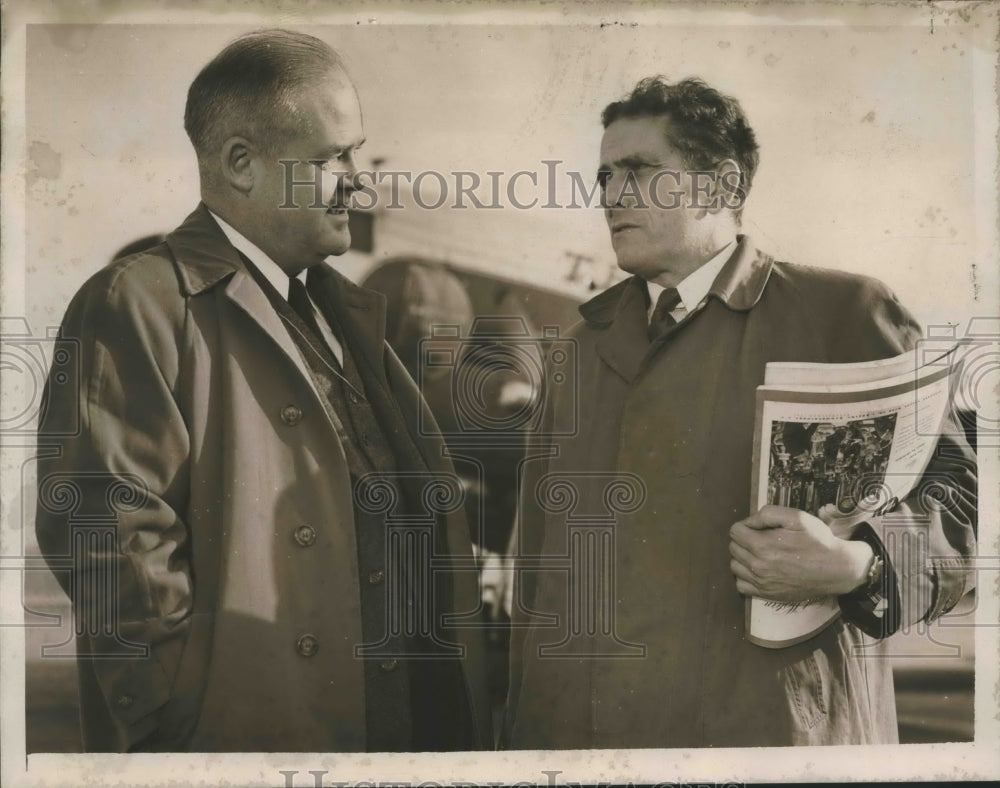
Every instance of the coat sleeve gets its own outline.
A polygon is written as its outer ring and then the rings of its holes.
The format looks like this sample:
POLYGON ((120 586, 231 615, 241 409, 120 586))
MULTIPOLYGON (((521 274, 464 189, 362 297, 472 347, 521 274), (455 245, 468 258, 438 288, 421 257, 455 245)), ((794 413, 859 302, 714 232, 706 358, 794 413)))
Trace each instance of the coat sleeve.
POLYGON ((84 286, 69 307, 61 329, 61 343, 76 348, 78 384, 55 386, 50 375, 39 433, 38 503, 35 528, 42 551, 74 606, 81 677, 81 711, 86 749, 129 750, 156 733, 161 710, 168 700, 185 639, 192 596, 188 530, 181 516, 187 493, 189 436, 172 391, 178 372, 178 340, 184 305, 176 290, 176 279, 136 274, 137 269, 119 265, 101 272, 84 286))
MULTIPOLYGON (((881 638, 921 621, 931 622, 949 611, 975 585, 970 560, 976 551, 977 483, 977 463, 975 454, 965 438, 957 414, 949 413, 944 421, 936 450, 923 474, 910 493, 890 514, 861 526, 852 538, 867 542, 884 563, 884 578, 880 589, 863 589, 839 598, 844 617, 870 636, 881 638)), ((873 328, 863 351, 872 358, 886 358, 914 347, 921 335, 918 325, 885 286, 867 279, 868 284, 857 304, 864 309, 873 328)))

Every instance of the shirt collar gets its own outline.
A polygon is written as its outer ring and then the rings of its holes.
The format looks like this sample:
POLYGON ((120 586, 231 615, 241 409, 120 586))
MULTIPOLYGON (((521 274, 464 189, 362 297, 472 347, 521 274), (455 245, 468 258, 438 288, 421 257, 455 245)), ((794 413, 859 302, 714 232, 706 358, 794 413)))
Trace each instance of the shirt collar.
MULTIPOLYGON (((730 310, 745 312, 754 308, 761 298, 776 262, 771 256, 757 249, 748 236, 739 234, 735 251, 724 265, 709 290, 709 295, 715 297, 730 310)), ((637 303, 632 291, 644 308, 648 294, 645 281, 634 275, 621 281, 579 306, 580 315, 590 324, 599 328, 611 325, 621 313, 626 312, 637 303)))
MULTIPOLYGON (((681 302, 677 307, 691 311, 708 295, 716 278, 737 247, 737 239, 734 239, 705 263, 682 280, 676 286, 681 302)), ((654 308, 659 296, 666 288, 652 280, 646 282, 650 298, 650 309, 654 308)))
MULTIPOLYGON (((263 251, 257 246, 210 209, 209 212, 232 245, 253 263, 260 272, 277 291, 281 295, 287 299, 289 292, 289 275, 263 251)), ((301 281, 305 281, 306 270, 304 270, 297 276, 301 281)))

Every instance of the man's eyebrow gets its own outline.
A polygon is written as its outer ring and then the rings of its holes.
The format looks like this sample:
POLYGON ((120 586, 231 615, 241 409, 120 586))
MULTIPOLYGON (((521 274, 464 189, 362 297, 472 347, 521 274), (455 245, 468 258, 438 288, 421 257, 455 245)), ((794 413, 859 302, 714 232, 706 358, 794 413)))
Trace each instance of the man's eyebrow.
POLYGON ((326 146, 318 151, 312 158, 318 160, 326 160, 337 157, 347 150, 355 150, 361 147, 366 141, 366 137, 349 145, 332 145, 326 146))
POLYGON ((610 164, 603 162, 599 165, 599 170, 607 170, 613 167, 632 167, 651 164, 655 163, 655 157, 648 157, 637 154, 631 154, 617 160, 610 164))

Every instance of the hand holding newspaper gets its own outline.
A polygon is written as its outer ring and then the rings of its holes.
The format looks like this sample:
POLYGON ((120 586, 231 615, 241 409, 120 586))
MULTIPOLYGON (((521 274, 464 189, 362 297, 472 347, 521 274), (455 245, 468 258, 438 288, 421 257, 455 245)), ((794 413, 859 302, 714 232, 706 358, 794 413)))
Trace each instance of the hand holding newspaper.
MULTIPOLYGON (((821 518, 841 538, 848 539, 856 527, 866 521, 878 531, 879 515, 890 510, 914 489, 933 454, 950 400, 953 365, 950 351, 920 366, 916 350, 886 360, 854 364, 768 363, 763 386, 758 386, 751 503, 753 512, 768 504, 797 508, 821 518)), ((749 641, 768 648, 783 648, 813 637, 838 617, 840 610, 836 596, 793 604, 751 597, 746 604, 746 631, 749 641)))

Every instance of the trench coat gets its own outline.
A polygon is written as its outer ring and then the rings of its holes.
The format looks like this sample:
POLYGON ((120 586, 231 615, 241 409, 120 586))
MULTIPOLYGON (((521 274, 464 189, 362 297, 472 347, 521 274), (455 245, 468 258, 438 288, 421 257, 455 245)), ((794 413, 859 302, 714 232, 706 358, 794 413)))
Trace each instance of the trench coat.
MULTIPOLYGON (((355 539, 354 501, 344 449, 290 335, 203 204, 162 245, 104 267, 83 286, 67 310, 60 334, 79 356, 77 380, 50 380, 39 440, 39 501, 35 527, 42 550, 54 569, 72 558, 72 572, 56 571, 76 607, 82 725, 87 750, 357 751, 366 749, 364 670, 352 649, 362 643, 359 577, 368 583, 370 567, 359 567, 355 539), (72 541, 103 522, 111 541, 72 541), (239 540, 234 533, 266 534, 266 539, 239 540)), ((389 443, 416 446, 419 458, 399 462, 399 471, 453 477, 439 438, 419 426, 433 423, 411 378, 384 341, 384 298, 331 272, 328 290, 389 443)), ((468 532, 461 506, 431 514, 450 563, 436 573, 438 614, 474 612, 480 603, 468 532)), ((469 721, 477 747, 492 746, 480 631, 457 627, 444 633, 460 669, 459 691, 440 697, 441 706, 469 721)))
POLYGON ((927 565, 905 555, 903 537, 884 545, 866 524, 858 533, 886 558, 891 612, 878 620, 845 597, 837 622, 805 642, 782 649, 761 648, 744 638, 744 599, 736 590, 728 549, 730 525, 750 514, 751 464, 756 391, 768 361, 855 362, 892 357, 912 347, 921 332, 890 291, 874 279, 774 261, 741 235, 738 247, 715 281, 705 305, 651 347, 646 337, 646 284, 633 278, 620 283, 581 306, 583 321, 573 331, 577 385, 552 386, 544 432, 552 437, 537 444, 525 473, 511 660, 511 686, 502 739, 505 747, 530 749, 749 746, 894 742, 898 739, 892 680, 885 639, 896 628, 941 616, 972 586, 967 566, 954 560, 974 553, 975 457, 962 439, 944 436, 928 474, 948 481, 950 507, 927 505, 915 495, 899 506, 914 515, 904 527, 927 539, 927 565), (587 565, 600 568, 590 587, 572 577, 586 576, 587 565), (570 568, 573 540, 581 546, 570 568))

